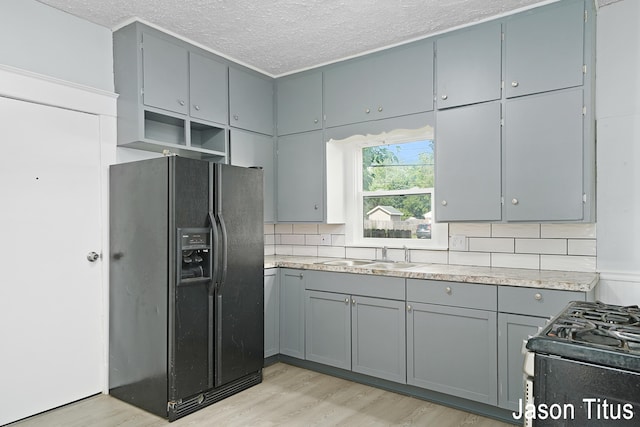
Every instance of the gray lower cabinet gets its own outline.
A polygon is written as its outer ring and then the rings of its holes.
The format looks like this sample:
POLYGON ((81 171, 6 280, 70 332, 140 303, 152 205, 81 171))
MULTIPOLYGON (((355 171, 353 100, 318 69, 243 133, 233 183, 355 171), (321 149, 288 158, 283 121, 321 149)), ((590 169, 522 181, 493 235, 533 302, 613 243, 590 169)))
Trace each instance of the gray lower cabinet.
POLYGON ((416 386, 492 405, 497 403, 496 312, 420 303, 410 302, 407 317, 407 383, 416 386))
POLYGON ((351 309, 350 296, 343 294, 307 290, 305 299, 306 359, 327 365, 349 370, 351 369, 351 309))
POLYGON ((307 290, 305 307, 306 321, 306 359, 312 361, 400 383, 406 383, 405 330, 405 305, 403 301, 399 301, 336 293, 307 290))
POLYGON ((278 166, 277 183, 277 218, 279 222, 321 222, 324 217, 324 146, 322 130, 304 133, 295 134, 278 137, 277 146, 277 162, 278 166))
POLYGON ((501 187, 501 105, 499 101, 485 103, 437 111, 436 144, 436 175, 435 180, 437 200, 434 207, 436 221, 500 221, 502 216, 501 187))
POLYGON ((518 14, 505 20, 505 86, 506 96, 510 98, 535 93, 583 85, 585 6, 584 1, 562 1, 544 8, 526 13, 518 14))
POLYGON ((507 100, 505 107, 505 126, 504 135, 505 157, 505 195, 506 219, 512 221, 561 221, 582 220, 588 211, 587 205, 592 200, 586 197, 585 190, 586 184, 584 171, 583 140, 583 92, 582 87, 507 100))
POLYGON ((305 359, 305 295, 304 270, 281 269, 280 274, 280 320, 279 324, 280 330, 280 353, 286 355, 302 359, 305 359))
POLYGON ((265 269, 264 274, 264 358, 276 355, 280 353, 280 330, 279 326, 280 308, 280 297, 278 275, 278 269, 265 269))
POLYGON ((497 405, 497 291, 495 286, 430 280, 407 279, 407 383, 416 386, 492 405, 497 405))
POLYGON ((524 359, 522 350, 525 341, 538 332, 538 328, 545 325, 547 318, 502 313, 498 313, 498 374, 499 382, 498 405, 502 408, 516 411, 519 406, 520 399, 523 399, 524 391, 523 368, 524 359))
POLYGON ((437 57, 436 66, 436 78, 437 84, 436 101, 439 109, 501 99, 501 35, 502 31, 500 22, 492 22, 467 28, 439 37, 436 42, 437 57))
POLYGON ((264 222, 271 223, 275 222, 276 218, 275 211, 275 161, 274 138, 271 136, 246 131, 238 129, 230 129, 230 164, 245 167, 260 167, 263 171, 264 199, 264 222))
POLYGON ((277 135, 284 135, 322 129, 323 124, 322 107, 322 72, 318 71, 280 78, 276 82, 277 116, 277 135))
POLYGON ((562 311, 570 301, 594 301, 594 291, 584 292, 518 287, 498 286, 498 293, 498 381, 499 385, 498 406, 505 409, 512 410, 518 410, 519 400, 524 396, 523 369, 524 357, 522 351, 524 342, 528 337, 536 334, 539 327, 544 326, 548 319, 562 311))
POLYGON ((269 135, 274 135, 274 79, 265 76, 231 67, 229 67, 229 122, 230 126, 269 135))
POLYGON ((406 327, 405 302, 378 298, 372 298, 361 296, 352 296, 351 319, 351 338, 352 360, 351 367, 352 371, 400 383, 406 383, 406 327))

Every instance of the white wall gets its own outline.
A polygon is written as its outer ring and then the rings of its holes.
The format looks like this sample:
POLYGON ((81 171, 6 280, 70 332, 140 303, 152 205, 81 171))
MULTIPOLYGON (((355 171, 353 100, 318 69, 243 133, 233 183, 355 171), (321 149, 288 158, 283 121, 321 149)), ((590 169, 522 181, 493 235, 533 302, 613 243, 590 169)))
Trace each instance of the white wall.
POLYGON ((597 15, 596 88, 597 149, 597 268, 601 275, 600 297, 603 301, 620 304, 640 304, 640 3, 636 0, 624 0, 600 8, 597 15))
POLYGON ((114 90, 113 74, 112 35, 110 29, 96 25, 33 0, 0 0, 0 63, 14 67, 111 92, 114 90))

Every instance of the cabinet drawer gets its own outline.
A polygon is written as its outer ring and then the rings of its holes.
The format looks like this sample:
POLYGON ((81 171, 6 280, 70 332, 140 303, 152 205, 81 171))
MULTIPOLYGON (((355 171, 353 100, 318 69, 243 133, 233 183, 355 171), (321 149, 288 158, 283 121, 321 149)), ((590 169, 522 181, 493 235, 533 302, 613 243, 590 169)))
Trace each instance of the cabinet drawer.
POLYGON ((545 317, 550 317, 559 313, 571 301, 585 301, 587 296, 582 292, 518 287, 500 286, 498 289, 498 311, 503 312, 545 317))
POLYGON ((497 310, 497 299, 496 286, 442 281, 411 279, 407 279, 407 300, 417 302, 487 310, 497 310))
POLYGON ((346 294, 401 300, 405 300, 405 279, 390 277, 372 275, 329 272, 309 271, 305 271, 305 285, 307 290, 315 290, 327 292, 336 292, 346 294))

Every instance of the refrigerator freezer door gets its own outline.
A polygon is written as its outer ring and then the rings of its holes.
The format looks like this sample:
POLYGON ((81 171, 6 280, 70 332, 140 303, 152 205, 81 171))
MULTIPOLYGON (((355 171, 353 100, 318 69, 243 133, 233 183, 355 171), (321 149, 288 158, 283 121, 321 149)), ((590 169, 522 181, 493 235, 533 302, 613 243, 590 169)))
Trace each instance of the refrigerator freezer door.
POLYGON ((261 370, 263 363, 264 340, 263 321, 263 267, 264 263, 263 186, 262 170, 215 164, 214 183, 214 213, 218 220, 221 229, 222 241, 226 243, 222 248, 221 266, 222 272, 216 295, 215 385, 218 387, 247 375, 261 370))

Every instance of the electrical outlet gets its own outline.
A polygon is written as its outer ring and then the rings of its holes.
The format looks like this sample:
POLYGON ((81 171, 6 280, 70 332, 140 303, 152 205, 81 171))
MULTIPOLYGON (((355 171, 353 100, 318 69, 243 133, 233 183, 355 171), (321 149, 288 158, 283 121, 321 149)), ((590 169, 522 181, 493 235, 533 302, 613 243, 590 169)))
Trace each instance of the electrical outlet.
POLYGON ((331 234, 321 234, 320 237, 320 244, 323 245, 327 245, 327 246, 331 245, 331 234))
POLYGON ((467 237, 464 235, 454 235, 450 237, 450 243, 449 248, 450 250, 459 251, 467 251, 467 237))

